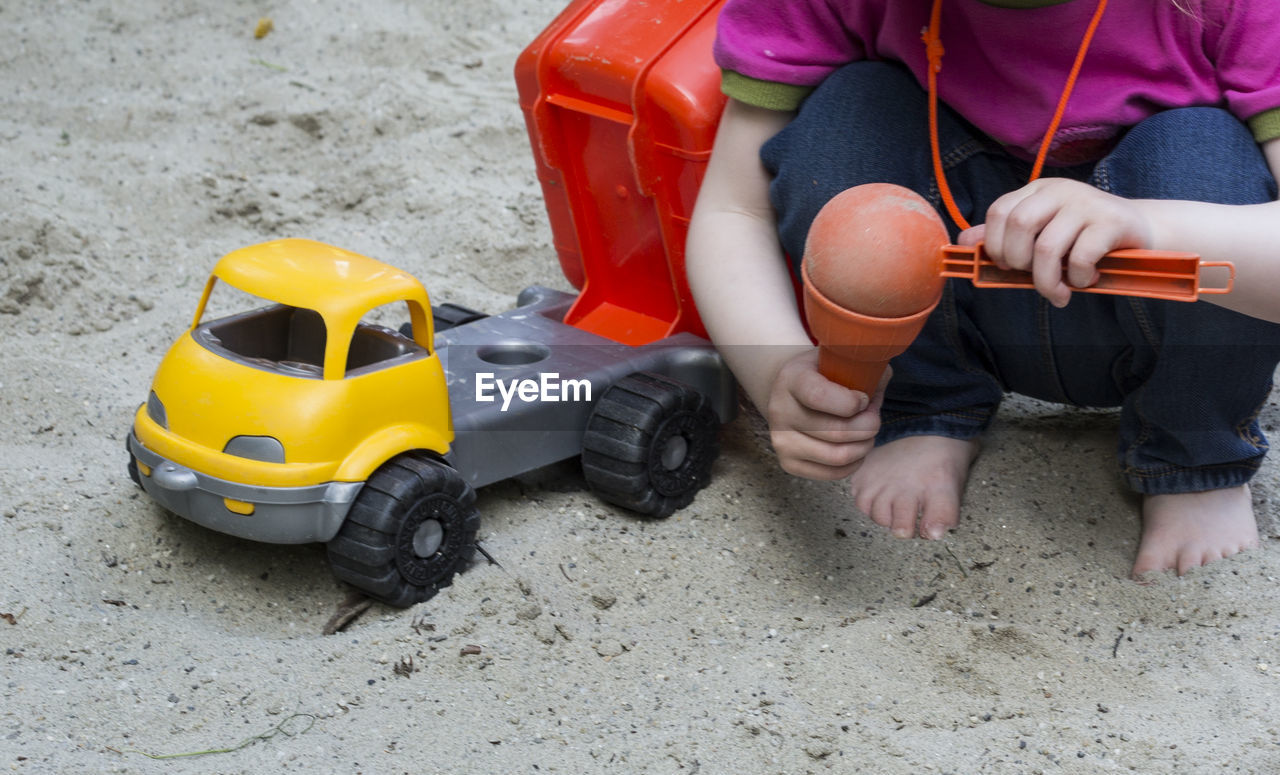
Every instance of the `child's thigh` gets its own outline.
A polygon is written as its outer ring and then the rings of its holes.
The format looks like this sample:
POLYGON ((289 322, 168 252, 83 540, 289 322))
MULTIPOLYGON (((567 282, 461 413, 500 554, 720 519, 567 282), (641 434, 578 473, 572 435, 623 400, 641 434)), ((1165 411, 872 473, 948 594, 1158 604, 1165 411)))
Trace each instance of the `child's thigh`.
MULTIPOLYGON (((780 239, 788 255, 799 261, 810 224, 825 203, 845 189, 865 183, 891 183, 912 189, 941 211, 941 201, 934 175, 930 145, 927 94, 904 66, 882 62, 857 62, 844 66, 824 80, 802 105, 795 118, 762 148, 760 159, 773 177, 770 194, 778 219, 780 239)), ((939 103, 938 132, 941 159, 957 203, 967 218, 977 223, 993 199, 1026 183, 1027 165, 1011 157, 944 105, 939 103)), ((945 214, 940 213, 953 239, 958 230, 945 214)))
POLYGON ((1246 126, 1224 109, 1199 107, 1168 110, 1150 117, 1128 131, 1113 151, 1096 165, 1089 182, 1100 189, 1128 198, 1179 199, 1237 205, 1262 203, 1274 200, 1277 195, 1276 185, 1262 152, 1246 126))
POLYGON ((833 73, 805 100, 793 121, 764 147, 761 158, 775 178, 775 193, 788 203, 810 199, 825 200, 851 186, 871 182, 890 182, 916 189, 928 189, 933 176, 929 156, 927 96, 906 68, 883 62, 855 62, 833 73))

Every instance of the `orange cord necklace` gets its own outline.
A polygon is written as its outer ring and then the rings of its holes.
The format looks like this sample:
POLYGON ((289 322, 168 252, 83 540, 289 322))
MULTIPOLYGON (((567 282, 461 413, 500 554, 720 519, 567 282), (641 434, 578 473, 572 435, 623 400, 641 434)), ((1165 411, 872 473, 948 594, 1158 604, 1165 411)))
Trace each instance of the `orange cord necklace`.
MULTIPOLYGON (((938 135, 937 104, 937 74, 940 69, 944 50, 941 40, 941 16, 942 0, 934 0, 932 7, 929 25, 924 31, 922 39, 926 45, 930 141, 934 173, 944 205, 952 219, 962 230, 971 226, 960 212, 947 183, 941 160, 938 135)), ((1082 40, 1054 114, 1042 141, 1028 182, 1036 180, 1040 174, 1052 140, 1064 115, 1066 107, 1090 43, 1103 15, 1108 0, 1100 0, 1082 40)))

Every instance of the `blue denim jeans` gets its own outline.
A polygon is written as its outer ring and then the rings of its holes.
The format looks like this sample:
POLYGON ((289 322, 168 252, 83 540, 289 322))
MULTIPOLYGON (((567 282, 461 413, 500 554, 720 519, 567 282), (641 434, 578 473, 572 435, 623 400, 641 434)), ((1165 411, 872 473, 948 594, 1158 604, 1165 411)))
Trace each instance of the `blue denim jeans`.
MULTIPOLYGON (((989 425, 1005 391, 1076 406, 1121 407, 1118 457, 1123 477, 1134 490, 1149 494, 1191 492, 1235 486, 1251 479, 1268 447, 1256 416, 1268 397, 1280 352, 1280 327, 1203 302, 1190 303, 1077 293, 1065 309, 1057 309, 1032 290, 976 289, 968 281, 952 280, 917 341, 895 361, 883 411, 879 444, 914 434, 973 439, 989 425)), ((929 149, 926 95, 906 70, 883 62, 850 64, 827 78, 803 104, 796 118, 762 149, 761 158, 773 177, 771 193, 784 249, 798 262, 812 218, 831 197, 854 184, 889 181, 913 189, 942 210, 929 149)), ((1127 131, 1107 156, 1095 164, 1049 169, 1043 174, 1072 177, 1123 197, 1180 199, 1232 204, 1263 203, 1277 198, 1276 184, 1254 139, 1238 120, 1218 108, 1187 108, 1161 112, 1127 131)), ((992 201, 1027 182, 1031 165, 1012 156, 940 103, 939 128, 940 151, 954 197, 966 219, 981 224, 992 201)), ((954 240, 957 227, 942 213, 954 240)))

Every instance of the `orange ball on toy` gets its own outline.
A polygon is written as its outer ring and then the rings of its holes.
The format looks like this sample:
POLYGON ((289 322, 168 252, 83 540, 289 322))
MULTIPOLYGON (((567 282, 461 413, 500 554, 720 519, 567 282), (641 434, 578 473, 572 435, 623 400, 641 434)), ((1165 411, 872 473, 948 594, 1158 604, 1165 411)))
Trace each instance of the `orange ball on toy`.
POLYGON ((935 303, 942 288, 941 249, 949 240, 941 219, 925 199, 905 187, 875 182, 850 188, 830 200, 814 219, 807 238, 803 263, 808 279, 830 301, 846 309, 871 317, 892 318, 912 315, 935 303))
POLYGON ((805 311, 810 330, 819 345, 818 371, 829 380, 872 395, 890 360, 903 352, 918 334, 940 298, 944 280, 940 273, 947 235, 941 220, 924 199, 908 189, 888 184, 867 184, 846 190, 829 201, 815 218, 810 230, 802 266, 805 311))

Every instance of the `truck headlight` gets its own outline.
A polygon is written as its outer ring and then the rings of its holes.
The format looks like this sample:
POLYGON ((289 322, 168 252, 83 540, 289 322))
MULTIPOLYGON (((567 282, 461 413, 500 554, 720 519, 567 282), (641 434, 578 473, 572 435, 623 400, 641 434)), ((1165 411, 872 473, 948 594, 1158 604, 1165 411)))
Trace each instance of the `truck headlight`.
POLYGON ((155 391, 150 391, 146 405, 147 413, 151 420, 163 428, 167 430, 167 416, 165 408, 155 391))
POLYGON ((249 459, 272 463, 285 463, 285 453, 282 443, 273 437, 267 436, 235 436, 224 446, 223 453, 249 459))

